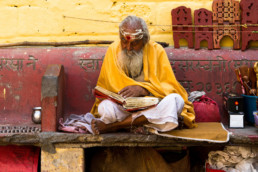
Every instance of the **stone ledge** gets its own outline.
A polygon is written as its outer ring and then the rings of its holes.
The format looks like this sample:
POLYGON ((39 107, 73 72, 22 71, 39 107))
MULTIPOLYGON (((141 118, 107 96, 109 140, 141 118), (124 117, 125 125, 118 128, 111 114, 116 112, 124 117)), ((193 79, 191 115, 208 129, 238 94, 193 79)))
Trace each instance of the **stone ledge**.
POLYGON ((0 145, 32 145, 41 147, 45 149, 53 150, 54 146, 57 147, 81 147, 86 148, 100 146, 138 146, 142 147, 155 146, 162 146, 166 147, 177 146, 208 146, 239 145, 258 146, 258 141, 257 128, 252 127, 245 131, 249 133, 249 135, 242 131, 246 129, 239 129, 233 132, 230 136, 229 142, 225 143, 213 143, 205 141, 196 141, 181 139, 174 138, 170 138, 154 135, 144 135, 128 133, 113 133, 97 135, 85 134, 70 133, 56 132, 45 132, 30 134, 16 134, 0 135, 0 145))

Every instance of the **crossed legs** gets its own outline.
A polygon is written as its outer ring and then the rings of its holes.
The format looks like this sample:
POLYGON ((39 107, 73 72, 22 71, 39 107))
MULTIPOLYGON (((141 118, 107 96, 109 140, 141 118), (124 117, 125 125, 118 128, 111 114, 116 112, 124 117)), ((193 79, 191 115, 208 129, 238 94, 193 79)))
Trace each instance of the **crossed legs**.
POLYGON ((108 124, 106 124, 100 120, 94 119, 92 120, 91 125, 93 133, 96 134, 111 132, 117 131, 117 130, 131 127, 132 125, 137 126, 141 126, 149 123, 146 117, 144 116, 143 115, 137 118, 132 122, 132 115, 129 115, 126 119, 120 122, 116 122, 108 124))
POLYGON ((102 118, 98 119, 93 119, 91 123, 91 127, 94 134, 97 134, 116 131, 120 129, 125 129, 129 128, 133 125, 134 126, 142 126, 148 124, 148 127, 154 128, 160 131, 168 131, 173 129, 179 126, 183 123, 182 119, 178 118, 180 115, 184 106, 184 101, 180 95, 173 93, 164 98, 155 108, 151 108, 147 110, 137 112, 133 114, 125 111, 121 108, 121 106, 109 100, 104 100, 99 104, 98 111, 102 118))

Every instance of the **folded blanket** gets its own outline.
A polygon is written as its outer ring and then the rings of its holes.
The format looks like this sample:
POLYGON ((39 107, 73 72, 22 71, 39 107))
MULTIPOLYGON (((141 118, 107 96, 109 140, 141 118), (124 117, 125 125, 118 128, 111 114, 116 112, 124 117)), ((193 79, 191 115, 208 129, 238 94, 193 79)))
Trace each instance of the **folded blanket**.
POLYGON ((224 143, 229 141, 229 133, 224 127, 222 123, 218 122, 204 122, 200 123, 197 123, 198 127, 190 129, 173 130, 168 132, 158 132, 153 130, 154 134, 155 134, 168 137, 185 139, 190 140, 201 141, 205 141, 219 143, 224 143))

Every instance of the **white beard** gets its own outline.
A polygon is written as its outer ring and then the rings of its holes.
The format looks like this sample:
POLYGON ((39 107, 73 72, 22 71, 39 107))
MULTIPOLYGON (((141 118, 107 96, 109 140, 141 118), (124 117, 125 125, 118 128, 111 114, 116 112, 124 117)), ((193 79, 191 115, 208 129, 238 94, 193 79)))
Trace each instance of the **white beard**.
POLYGON ((133 50, 132 51, 128 51, 125 49, 124 51, 123 49, 118 58, 118 62, 121 67, 129 76, 130 77, 134 79, 140 75, 142 71, 143 67, 143 50, 137 52, 133 50))

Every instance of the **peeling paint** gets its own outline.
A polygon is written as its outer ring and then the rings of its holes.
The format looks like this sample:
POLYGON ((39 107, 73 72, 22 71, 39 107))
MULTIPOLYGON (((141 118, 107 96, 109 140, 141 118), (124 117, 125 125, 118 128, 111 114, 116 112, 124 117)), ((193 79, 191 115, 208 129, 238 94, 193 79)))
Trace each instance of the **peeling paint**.
POLYGON ((18 95, 17 95, 13 98, 15 98, 15 100, 19 101, 20 100, 20 96, 18 95))
POLYGON ((6 98, 6 88, 3 89, 4 101, 6 98))
POLYGON ((83 55, 88 55, 89 51, 88 49, 84 49, 82 50, 78 50, 73 53, 73 57, 81 57, 83 55))

